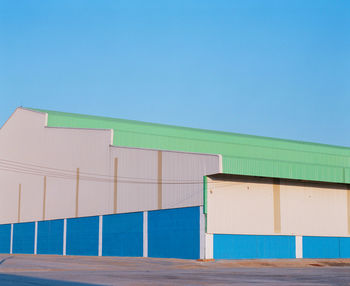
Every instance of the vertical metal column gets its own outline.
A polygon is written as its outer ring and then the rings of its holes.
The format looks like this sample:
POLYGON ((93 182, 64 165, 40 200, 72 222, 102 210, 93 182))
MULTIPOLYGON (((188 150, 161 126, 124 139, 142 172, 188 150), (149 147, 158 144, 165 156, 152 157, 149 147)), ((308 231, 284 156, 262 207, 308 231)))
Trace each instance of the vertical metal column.
POLYGON ((67 219, 64 219, 63 234, 63 256, 67 255, 66 254, 66 245, 67 229, 67 219))
POLYGON ((145 211, 143 213, 143 257, 148 257, 148 213, 149 212, 145 211))
POLYGON ((98 256, 102 256, 102 247, 103 241, 102 243, 103 235, 103 217, 101 214, 99 217, 99 231, 98 248, 98 256))

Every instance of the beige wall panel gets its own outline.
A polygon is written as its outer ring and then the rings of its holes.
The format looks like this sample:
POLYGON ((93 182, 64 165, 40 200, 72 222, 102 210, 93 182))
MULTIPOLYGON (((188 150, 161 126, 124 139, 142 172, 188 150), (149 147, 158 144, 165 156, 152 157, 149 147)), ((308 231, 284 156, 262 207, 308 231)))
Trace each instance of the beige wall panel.
POLYGON ((10 172, 2 171, 0 169, 0 183, 1 181, 0 190, 0 224, 13 223, 17 222, 18 214, 17 208, 18 202, 18 194, 19 184, 16 175, 10 172))
POLYGON ((199 205, 203 205, 203 175, 218 173, 220 169, 220 157, 217 155, 210 155, 190 153, 174 152, 163 151, 162 160, 162 168, 163 166, 162 174, 164 183, 162 189, 163 194, 162 197, 162 204, 163 208, 175 208, 199 205))
POLYGON ((347 195, 345 186, 339 186, 327 184, 317 184, 293 183, 293 185, 287 185, 281 182, 281 219, 282 233, 287 234, 326 236, 344 236, 348 235, 347 224, 347 195))
MULTIPOLYGON (((207 226, 208 233, 247 234, 275 234, 274 227, 273 183, 272 179, 262 179, 237 176, 228 176, 224 177, 208 179, 208 203, 207 226)), ((345 185, 335 184, 304 182, 281 180, 280 189, 280 210, 281 230, 280 235, 336 236, 348 236, 347 205, 347 191, 345 185)))
MULTIPOLYGON (((21 212, 25 220, 42 220, 43 186, 43 176, 47 175, 47 202, 46 209, 47 219, 54 218, 72 217, 75 213, 76 168, 80 168, 82 172, 88 173, 88 180, 80 182, 80 191, 79 210, 82 215, 91 215, 109 212, 110 184, 108 178, 110 168, 109 161, 109 145, 111 141, 111 131, 107 130, 52 128, 45 127, 47 115, 18 108, 4 126, 0 130, 0 173, 2 173, 1 166, 4 166, 4 159, 12 162, 6 162, 8 168, 10 163, 14 177, 6 177, 1 181, 1 185, 6 186, 22 182, 23 196, 21 202, 22 208, 21 212), (105 181, 101 183, 101 173, 105 181), (32 175, 22 174, 28 172, 32 175), (31 164, 36 166, 23 165, 31 164)), ((6 211, 1 217, 2 222, 13 221, 13 212, 6 211)), ((17 203, 11 202, 11 209, 17 209, 17 203)))
POLYGON ((114 173, 114 157, 118 158, 117 196, 117 213, 126 212, 132 212, 146 210, 152 210, 157 209, 157 162, 157 151, 153 150, 146 150, 133 148, 111 147, 110 165, 112 166, 111 171, 111 177, 114 173))
POLYGON ((42 177, 38 176, 26 175, 22 175, 21 184, 21 212, 20 210, 21 215, 20 222, 27 222, 35 220, 42 217, 43 185, 43 181, 42 177))
POLYGON ((48 177, 47 180, 46 206, 46 219, 55 219, 69 217, 75 217, 75 181, 71 179, 64 179, 52 178, 48 177))
POLYGON ((274 234, 273 193, 272 180, 268 180, 268 184, 265 180, 247 181, 235 181, 209 180, 208 189, 208 195, 207 233, 214 233, 239 234, 274 234))
POLYGON ((79 209, 78 216, 88 216, 104 214, 108 213, 108 214, 112 213, 113 209, 112 204, 111 205, 113 198, 112 193, 110 189, 111 183, 95 182, 88 180, 80 179, 79 198, 79 209))

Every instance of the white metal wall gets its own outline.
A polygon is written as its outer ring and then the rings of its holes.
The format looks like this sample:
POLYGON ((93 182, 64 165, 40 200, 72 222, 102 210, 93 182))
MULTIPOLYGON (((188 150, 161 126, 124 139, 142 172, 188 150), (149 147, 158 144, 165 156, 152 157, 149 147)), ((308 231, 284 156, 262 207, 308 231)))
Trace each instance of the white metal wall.
POLYGON ((219 155, 207 155, 178 152, 163 152, 163 179, 165 183, 163 186, 163 208, 173 208, 199 205, 203 205, 203 174, 214 174, 219 172, 219 155))
POLYGON ((148 150, 114 147, 110 149, 111 157, 111 175, 113 174, 114 164, 114 158, 118 158, 117 183, 117 212, 128 212, 157 209, 157 151, 153 150, 148 150))
POLYGON ((274 195, 274 183, 272 179, 245 178, 232 177, 232 179, 208 179, 208 200, 207 233, 242 234, 267 234, 326 236, 349 236, 349 208, 348 191, 345 185, 320 183, 311 183, 281 180, 277 187, 279 196, 274 195), (280 227, 276 227, 276 221, 280 223, 280 227))
POLYGON ((6 123, 0 130, 0 223, 22 222, 35 220, 97 215, 115 213, 115 201, 117 202, 116 211, 120 213, 186 206, 197 206, 202 204, 203 196, 202 179, 204 175, 216 173, 220 170, 220 155, 195 154, 167 151, 162 151, 161 164, 161 173, 159 169, 159 151, 155 150, 119 147, 112 146, 113 136, 112 130, 61 128, 46 127, 47 114, 18 108, 6 123), (115 178, 114 159, 118 160, 117 178, 115 178), (159 203, 159 192, 161 192, 161 203, 159 203), (190 180, 192 184, 182 184, 190 180))
POLYGON ((325 184, 312 184, 297 182, 293 185, 283 184, 282 180, 281 189, 281 224, 283 232, 300 235, 316 235, 339 236, 348 236, 348 211, 347 192, 345 185, 325 184))
POLYGON ((207 196, 208 200, 207 217, 207 233, 247 234, 268 234, 273 233, 274 229, 273 220, 273 206, 272 179, 268 180, 254 180, 248 179, 232 181, 216 180, 208 179, 208 183, 207 196))

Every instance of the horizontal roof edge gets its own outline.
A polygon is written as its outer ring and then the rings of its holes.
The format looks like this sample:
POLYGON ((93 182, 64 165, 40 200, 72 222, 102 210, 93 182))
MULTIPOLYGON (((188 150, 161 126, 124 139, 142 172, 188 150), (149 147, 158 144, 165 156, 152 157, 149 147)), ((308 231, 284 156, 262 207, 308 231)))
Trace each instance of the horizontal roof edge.
POLYGON ((205 176, 210 177, 226 176, 228 177, 232 176, 233 177, 244 177, 257 178, 276 179, 280 179, 288 181, 293 181, 315 183, 333 184, 342 185, 349 185, 349 183, 347 182, 328 181, 322 180, 312 180, 304 179, 292 178, 282 177, 266 176, 262 176, 243 174, 225 172, 221 172, 223 173, 208 174, 205 176))
POLYGON ((156 123, 152 123, 134 120, 113 118, 111 117, 106 117, 94 115, 87 115, 74 113, 70 113, 57 111, 48 110, 33 108, 25 108, 27 109, 35 111, 67 116, 79 117, 83 119, 90 119, 101 120, 116 121, 128 123, 132 123, 149 126, 153 126, 169 128, 173 128, 182 130, 204 132, 208 132, 213 134, 230 135, 240 136, 241 137, 261 139, 277 141, 289 143, 301 144, 306 145, 310 145, 322 147, 328 147, 332 148, 345 150, 350 152, 350 147, 328 144, 320 143, 288 139, 284 139, 264 136, 253 135, 236 133, 232 132, 220 131, 206 129, 187 127, 172 125, 156 123))

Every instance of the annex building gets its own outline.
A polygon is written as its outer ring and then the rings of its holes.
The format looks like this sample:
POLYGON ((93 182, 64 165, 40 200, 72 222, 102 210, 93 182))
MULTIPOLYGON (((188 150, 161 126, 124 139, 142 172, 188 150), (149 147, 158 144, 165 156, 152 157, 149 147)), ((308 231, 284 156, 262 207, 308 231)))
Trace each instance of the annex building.
POLYGON ((71 255, 156 257, 199 259, 299 258, 350 258, 350 148, 172 126, 117 119, 24 108, 19 107, 0 129, 0 253, 17 253, 71 255))

